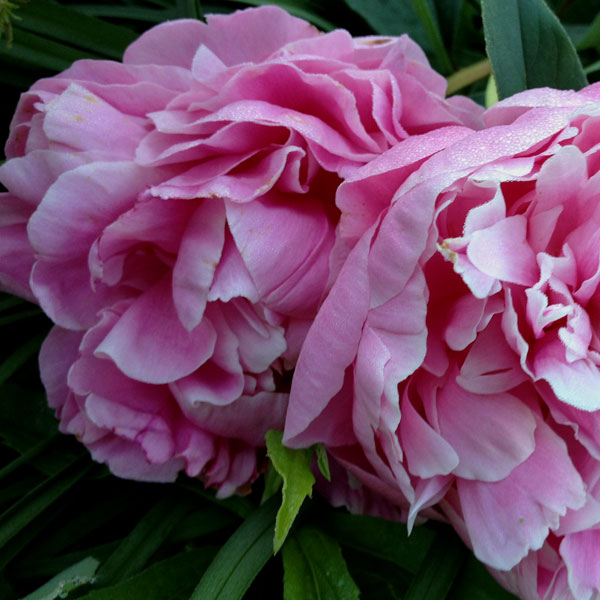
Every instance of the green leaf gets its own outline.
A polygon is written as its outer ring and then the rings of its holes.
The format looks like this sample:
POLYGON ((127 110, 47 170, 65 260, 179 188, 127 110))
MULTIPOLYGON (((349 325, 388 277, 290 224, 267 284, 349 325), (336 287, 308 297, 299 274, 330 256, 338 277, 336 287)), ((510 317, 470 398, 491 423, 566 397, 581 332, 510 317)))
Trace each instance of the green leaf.
POLYGON ((182 592, 189 592, 215 555, 216 549, 211 546, 180 553, 176 555, 153 565, 137 575, 115 585, 99 590, 95 590, 82 597, 81 600, 167 600, 182 592))
POLYGON ((176 0, 177 16, 181 18, 201 19, 203 16, 199 0, 176 0))
POLYGON ((591 48, 596 48, 600 47, 600 12, 594 19, 592 23, 586 31, 584 35, 579 39, 576 46, 579 51, 591 48))
POLYGON ((442 73, 447 74, 451 73, 453 69, 449 56, 442 38, 435 9, 430 0, 412 0, 413 7, 422 25, 428 36, 442 73))
POLYGON ((0 548, 8 542, 35 518, 56 501, 64 494, 94 466, 89 463, 89 457, 84 459, 78 460, 33 489, 19 501, 4 512, 0 517, 0 548))
POLYGON ((406 526, 400 523, 388 521, 380 518, 361 515, 351 515, 345 512, 332 511, 318 524, 335 538, 340 544, 391 562, 412 573, 416 573, 421 566, 433 542, 435 534, 430 528, 422 526, 414 527, 409 537, 406 526))
POLYGON ((406 33, 426 51, 431 50, 429 38, 411 4, 405 0, 345 0, 347 5, 364 18, 374 31, 382 35, 399 35, 406 33))
POLYGON ((0 470, 0 481, 23 465, 27 464, 48 448, 48 447, 58 436, 58 432, 55 432, 55 434, 43 440, 38 444, 23 454, 18 458, 10 462, 10 463, 0 470))
POLYGON ((466 598, 473 598, 479 600, 517 600, 515 596, 501 587, 493 578, 486 568, 473 555, 469 555, 464 565, 458 580, 448 596, 448 600, 463 600, 466 598))
POLYGON ((264 475, 264 489, 261 501, 263 503, 279 491, 283 484, 283 480, 281 476, 275 469, 271 461, 268 466, 266 473, 264 475))
POLYGON ((174 7, 163 9, 159 9, 131 6, 120 6, 105 4, 74 4, 70 6, 80 12, 95 17, 124 19, 141 21, 151 23, 159 23, 177 18, 178 14, 174 7))
POLYGON ((8 64, 34 70, 45 69, 52 71, 61 71, 66 69, 76 60, 90 57, 90 53, 53 41, 44 37, 15 28, 13 45, 9 50, 0 44, 0 65, 8 64))
POLYGON ((108 585, 124 579, 136 573, 141 570, 167 537, 173 528, 190 509, 191 503, 189 499, 170 495, 158 501, 138 523, 134 529, 120 544, 115 551, 102 566, 98 572, 97 581, 99 585, 108 585))
POLYGON ((194 511, 179 522, 174 528, 168 538, 169 542, 186 542, 230 527, 238 523, 238 519, 229 512, 214 506, 209 506, 194 511))
POLYGON ((356 600, 359 596, 359 590, 351 577, 339 546, 335 540, 316 528, 304 526, 296 531, 287 541, 283 547, 282 552, 284 567, 284 600, 356 600))
POLYGON ((495 0, 482 0, 482 12, 487 51, 491 61, 499 96, 502 99, 524 90, 546 86, 561 89, 580 89, 588 83, 574 47, 558 19, 543 0, 506 0, 502 2, 495 0))
POLYGON ((189 600, 240 600, 254 579, 272 555, 272 540, 273 530, 279 497, 275 495, 252 513, 221 548, 206 571, 189 600))
POLYGON ((331 483, 331 477, 328 460, 327 453, 325 448, 323 444, 315 444, 315 450, 317 458, 317 463, 320 471, 327 481, 331 483))
POLYGON ((94 53, 111 58, 120 59, 125 48, 137 38, 137 34, 130 29, 109 23, 81 13, 69 7, 47 0, 34 0, 23 6, 19 13, 22 19, 18 24, 19 28, 57 41, 68 46, 75 46, 94 53))
POLYGON ((99 564, 99 561, 92 557, 88 557, 64 570, 40 588, 27 596, 22 600, 53 600, 56 598, 64 598, 70 592, 88 583, 94 575, 99 564))
POLYGON ((445 528, 438 533, 404 597, 404 600, 443 600, 446 596, 458 574, 461 567, 467 555, 466 549, 455 533, 445 528))
POLYGON ((271 430, 266 434, 267 454, 271 460, 275 469, 283 478, 282 503, 277 515, 274 543, 274 553, 280 549, 295 519, 306 496, 311 496, 315 480, 311 470, 311 464, 313 452, 311 449, 294 450, 283 446, 282 439, 283 435, 281 431, 271 430))

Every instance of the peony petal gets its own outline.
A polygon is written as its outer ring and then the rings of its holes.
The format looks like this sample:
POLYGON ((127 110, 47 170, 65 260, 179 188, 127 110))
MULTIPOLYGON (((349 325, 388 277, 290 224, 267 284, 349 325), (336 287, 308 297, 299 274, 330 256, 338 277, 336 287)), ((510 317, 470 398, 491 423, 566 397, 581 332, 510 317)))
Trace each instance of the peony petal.
POLYGON ((568 508, 576 509, 583 505, 585 498, 584 486, 568 455, 565 443, 544 423, 538 421, 535 437, 536 449, 530 457, 503 480, 491 483, 458 479, 457 486, 466 525, 477 558, 493 568, 508 570, 517 564, 531 550, 539 549, 548 535, 550 529, 555 529, 559 523, 559 517, 565 514, 568 508))
POLYGON ((170 278, 164 278, 134 301, 99 345, 95 352, 96 357, 109 357, 125 375, 146 383, 166 383, 187 375, 194 371, 210 357, 214 349, 216 333, 211 323, 206 318, 192 332, 188 332, 180 323, 173 305, 170 278))
POLYGON ((190 332, 201 322, 207 300, 209 289, 213 281, 223 248, 225 229, 225 211, 222 203, 214 200, 204 200, 200 206, 194 213, 182 237, 176 262, 173 271, 173 299, 176 310, 182 325, 190 332))

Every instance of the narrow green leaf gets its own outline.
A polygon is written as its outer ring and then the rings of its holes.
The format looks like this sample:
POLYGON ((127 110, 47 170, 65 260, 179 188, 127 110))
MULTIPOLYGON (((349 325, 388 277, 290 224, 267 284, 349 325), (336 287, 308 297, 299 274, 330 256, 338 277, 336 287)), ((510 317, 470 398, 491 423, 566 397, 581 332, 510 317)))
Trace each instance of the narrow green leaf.
POLYGON ((98 584, 105 586, 127 578, 141 570, 167 537, 173 528, 189 510, 191 506, 189 499, 170 495, 158 501, 139 522, 134 529, 120 544, 115 551, 102 566, 98 572, 97 579, 98 584))
POLYGON ((281 489, 283 482, 281 475, 275 470, 272 463, 269 463, 267 470, 264 476, 264 489, 261 501, 261 504, 267 500, 281 489))
POLYGON ((404 600, 443 600, 446 596, 458 574, 461 567, 467 556, 466 549, 455 533, 445 529, 439 531, 404 597, 404 600))
POLYGON ((379 518, 361 515, 351 515, 346 512, 329 512, 326 518, 319 523, 323 529, 332 535, 340 544, 371 555, 394 563, 412 573, 416 573, 421 566, 434 540, 435 534, 430 528, 423 526, 414 527, 409 537, 406 526, 400 523, 392 522, 379 518))
POLYGON ((577 43, 576 46, 579 51, 591 48, 596 48, 600 47, 600 13, 598 13, 585 33, 577 43))
POLYGON ((101 481, 102 487, 100 492, 97 487, 90 487, 85 490, 85 511, 72 513, 67 522, 62 523, 61 527, 51 536, 44 536, 29 553, 29 560, 38 560, 50 556, 58 555, 79 542, 91 533, 107 528, 122 515, 139 514, 139 494, 145 492, 145 488, 139 489, 132 483, 115 480, 101 481), (110 501, 118 497, 118 502, 110 501))
POLYGON ((282 439, 283 435, 281 431, 271 430, 266 434, 267 453, 275 469, 283 477, 282 503, 277 515, 274 542, 274 553, 280 549, 295 519, 306 496, 311 496, 315 480, 311 470, 311 464, 313 451, 309 449, 294 450, 283 446, 282 439))
POLYGON ((68 46, 74 46, 111 58, 120 59, 125 48, 136 39, 137 34, 128 28, 112 24, 81 13, 68 6, 59 4, 50 0, 34 0, 23 6, 19 13, 22 19, 18 24, 19 28, 47 38, 51 38, 68 46))
POLYGON ((108 18, 115 18, 127 20, 134 20, 152 23, 158 23, 177 18, 178 14, 174 7, 163 9, 159 9, 131 6, 121 6, 106 4, 72 4, 71 7, 84 14, 95 17, 108 18))
POLYGON ((203 17, 200 0, 176 0, 176 4, 177 12, 179 18, 183 18, 200 19, 203 17))
POLYGON ((588 83, 573 44, 556 16, 543 0, 481 0, 483 21, 487 52, 491 61, 499 96, 505 98, 523 90, 546 86, 561 89, 580 89, 588 83))
POLYGON ((15 313, 10 314, 0 317, 0 326, 4 326, 22 320, 35 316, 41 315, 42 314, 39 308, 31 308, 26 310, 15 313))
POLYGON ((43 440, 38 444, 23 454, 18 458, 10 462, 10 463, 0 470, 0 481, 20 467, 28 463, 38 456, 42 452, 47 449, 50 444, 55 440, 56 440, 59 435, 57 431, 55 434, 43 440))
POLYGON ((185 542, 231 527, 239 521, 231 512, 221 509, 216 506, 209 506, 201 508, 188 515, 175 526, 168 538, 169 542, 185 542))
POLYGON ((320 471, 327 481, 331 482, 331 477, 328 460, 327 453, 325 448, 323 444, 318 444, 315 446, 315 450, 317 458, 317 463, 320 471))
POLYGON ((600 61, 596 61, 585 68, 585 72, 586 74, 590 74, 596 72, 600 70, 600 61))
POLYGON ((282 552, 284 568, 284 600, 356 600, 359 596, 359 591, 349 572, 340 548, 335 540, 316 528, 304 526, 296 531, 287 541, 283 547, 282 552))
POLYGON ((50 578, 72 565, 90 556, 96 559, 101 563, 108 558, 118 545, 118 542, 113 541, 108 543, 97 546, 89 547, 58 556, 51 556, 34 560, 30 560, 31 552, 28 547, 26 554, 19 559, 15 564, 10 567, 11 578, 29 580, 36 578, 45 579, 50 578))
POLYGON ((35 488, 7 510, 0 517, 0 548, 4 545, 23 529, 30 521, 39 515, 47 508, 64 494, 94 466, 89 463, 89 458, 78 460, 57 474, 51 477, 35 488))
POLYGON ((25 301, 20 298, 12 296, 5 294, 0 294, 0 312, 13 308, 18 305, 25 304, 25 301))
POLYGON ((67 69, 75 60, 91 57, 90 53, 50 40, 41 36, 26 32, 16 27, 14 33, 14 41, 12 46, 9 50, 0 43, 0 64, 16 65, 33 70, 47 69, 51 71, 61 71, 67 69))
POLYGON ((435 9, 435 6, 431 6, 430 0, 412 0, 413 7, 421 23, 429 38, 442 73, 447 74, 451 73, 453 69, 451 61, 442 38, 435 9))
POLYGON ((254 511, 221 548, 208 568, 191 596, 190 600, 240 600, 254 579, 272 555, 272 538, 279 497, 274 496, 254 511))
POLYGON ((64 598, 70 592, 88 583, 94 575, 99 564, 99 561, 92 557, 88 557, 64 570, 40 588, 23 598, 23 600, 53 600, 57 598, 64 598))
POLYGON ((79 600, 166 600, 181 592, 189 592, 215 555, 216 548, 209 546, 181 553, 153 565, 137 575, 115 585, 98 590, 93 590, 79 600))
POLYGON ((405 0, 345 0, 346 4, 365 19, 375 32, 382 35, 399 35, 406 33, 426 51, 432 50, 429 38, 413 8, 412 3, 405 0))

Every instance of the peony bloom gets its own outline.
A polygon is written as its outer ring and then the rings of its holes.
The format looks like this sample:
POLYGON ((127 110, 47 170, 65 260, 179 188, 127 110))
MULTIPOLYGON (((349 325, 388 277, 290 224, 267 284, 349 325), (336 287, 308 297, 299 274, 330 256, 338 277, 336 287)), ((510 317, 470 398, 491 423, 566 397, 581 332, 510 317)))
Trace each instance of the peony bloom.
MULTIPOLYGON (((598 481, 600 448, 600 87, 596 84, 576 93, 544 89, 525 92, 494 106, 483 115, 488 129, 463 135, 407 174, 400 148, 390 150, 339 186, 337 201, 348 223, 365 224, 360 203, 378 190, 381 212, 366 229, 357 226, 357 240, 308 334, 299 357, 290 397, 284 441, 294 447, 322 441, 350 478, 382 496, 412 525, 418 514, 441 517, 451 522, 479 559, 497 571, 499 580, 527 598, 600 598, 598 481), (548 597, 545 590, 563 585, 548 597)), ((329 496, 343 496, 346 483, 329 496)), ((357 504, 354 490, 349 504, 357 504)))
POLYGON ((127 49, 123 62, 81 61, 59 75, 36 83, 20 100, 6 148, 8 160, 0 169, 0 179, 8 191, 0 196, 0 284, 7 290, 37 302, 57 325, 41 349, 41 370, 50 405, 56 410, 63 431, 78 435, 97 461, 106 462, 115 474, 138 479, 172 480, 180 470, 203 479, 223 496, 244 488, 258 475, 265 431, 283 426, 289 387, 289 375, 310 322, 348 247, 335 236, 340 213, 334 202, 337 186, 369 160, 414 135, 450 125, 479 126, 480 111, 467 98, 444 100, 445 80, 430 68, 422 51, 406 36, 353 38, 344 30, 326 34, 272 6, 209 17, 207 24, 189 20, 169 22, 152 29, 127 49))

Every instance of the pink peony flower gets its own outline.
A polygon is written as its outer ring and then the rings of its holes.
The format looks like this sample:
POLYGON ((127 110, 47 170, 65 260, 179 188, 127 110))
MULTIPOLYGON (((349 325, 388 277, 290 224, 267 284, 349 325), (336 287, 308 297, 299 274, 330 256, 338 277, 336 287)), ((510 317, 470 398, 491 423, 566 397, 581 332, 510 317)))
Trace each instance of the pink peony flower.
MULTIPOLYGON (((542 89, 522 93, 491 108, 484 116, 488 129, 464 134, 408 173, 400 145, 366 166, 340 186, 337 199, 346 223, 365 224, 360 201, 378 194, 380 211, 369 228, 356 227, 356 242, 308 334, 298 360, 287 413, 284 443, 299 447, 322 441, 350 476, 401 510, 410 527, 419 514, 441 515, 452 523, 479 559, 497 571, 499 580, 529 599, 545 597, 551 579, 577 598, 600 598, 600 576, 596 564, 600 547, 597 479, 600 454, 600 186, 600 86, 591 86, 577 93, 542 89)), ((439 131, 422 136, 425 141, 440 135, 439 131)), ((337 502, 348 484, 340 483, 337 502)))
POLYGON ((106 61, 79 61, 65 72, 35 84, 20 100, 6 149, 9 160, 0 169, 0 179, 9 191, 0 197, 0 284, 7 290, 38 302, 57 325, 43 346, 40 360, 43 380, 63 431, 78 435, 97 461, 107 462, 115 474, 138 479, 172 480, 180 470, 204 479, 224 496, 244 487, 258 475, 265 431, 283 426, 290 372, 323 295, 348 247, 335 233, 340 214, 333 197, 340 182, 391 146, 420 133, 450 125, 480 125, 480 110, 466 98, 444 100, 445 80, 430 68, 422 51, 406 36, 353 38, 345 30, 324 34, 273 6, 209 17, 207 24, 189 20, 169 22, 148 31, 125 52, 123 64, 106 61))

